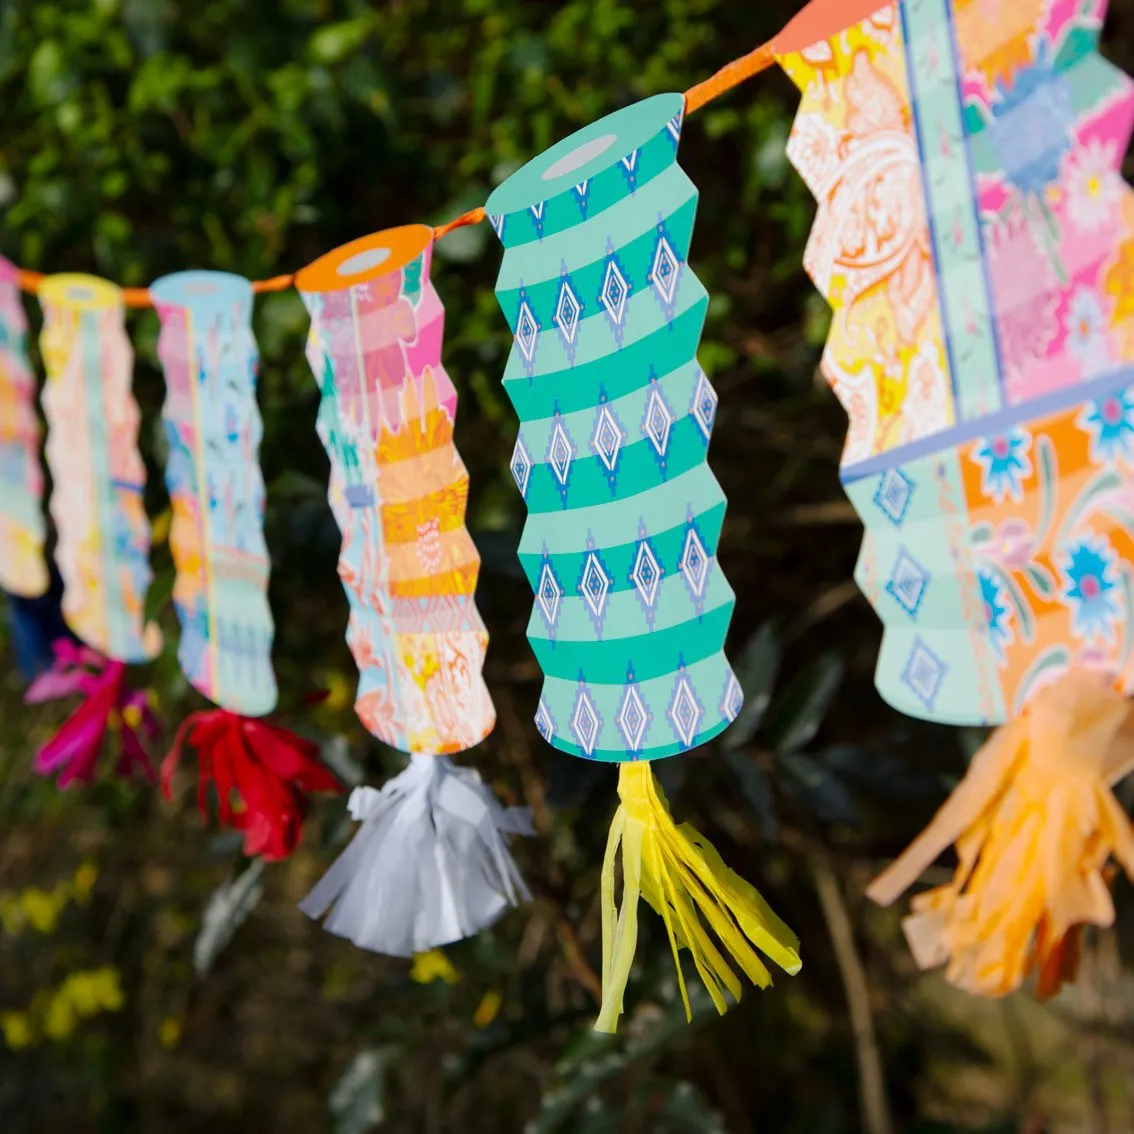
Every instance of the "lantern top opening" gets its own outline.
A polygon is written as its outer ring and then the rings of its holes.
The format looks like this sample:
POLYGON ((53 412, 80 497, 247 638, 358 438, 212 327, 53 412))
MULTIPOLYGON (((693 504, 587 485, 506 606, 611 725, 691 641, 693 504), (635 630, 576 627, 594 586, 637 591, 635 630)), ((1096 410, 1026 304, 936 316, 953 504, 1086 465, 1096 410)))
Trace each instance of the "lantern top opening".
POLYGON ((295 283, 300 292, 313 293, 340 291, 370 281, 399 270, 417 259, 433 244, 433 230, 427 225, 415 224, 383 230, 347 243, 319 258, 297 274, 295 283))

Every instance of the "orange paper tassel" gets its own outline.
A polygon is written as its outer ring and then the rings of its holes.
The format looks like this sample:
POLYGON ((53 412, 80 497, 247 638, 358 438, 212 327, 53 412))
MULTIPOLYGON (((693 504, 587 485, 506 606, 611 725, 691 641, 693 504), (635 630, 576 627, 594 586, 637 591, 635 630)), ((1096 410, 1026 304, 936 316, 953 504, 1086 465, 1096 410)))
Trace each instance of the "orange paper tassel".
POLYGON ((890 906, 950 844, 955 844, 959 862, 951 883, 914 897, 903 926, 917 965, 924 970, 946 964, 946 979, 958 989, 996 998, 1016 990, 1030 973, 1038 973, 1037 995, 1051 996, 1076 974, 1082 926, 1113 924, 1114 913, 1105 866, 1111 855, 1134 878, 1134 828, 1110 788, 1134 768, 1134 705, 1097 674, 1079 669, 1037 693, 1021 717, 997 730, 975 756, 967 774, 925 831, 866 891, 870 900, 890 906))

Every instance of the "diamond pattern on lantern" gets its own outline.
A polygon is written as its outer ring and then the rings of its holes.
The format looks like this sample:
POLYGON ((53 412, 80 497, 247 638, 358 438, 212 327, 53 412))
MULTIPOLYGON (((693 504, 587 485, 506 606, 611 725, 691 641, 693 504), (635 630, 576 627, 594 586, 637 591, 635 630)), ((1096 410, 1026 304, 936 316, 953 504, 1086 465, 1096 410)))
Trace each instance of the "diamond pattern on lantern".
POLYGON ((730 670, 721 707, 723 713, 729 721, 735 721, 739 715, 744 703, 743 691, 736 677, 730 670))
POLYGON ((948 671, 948 666, 938 657, 933 652, 921 638, 916 637, 901 679, 921 701, 929 712, 933 710, 935 701, 948 671))
POLYGON ((573 187, 574 193, 584 221, 587 217, 589 185, 589 180, 585 180, 573 187))
POLYGON ((545 560, 541 572, 537 594, 537 602, 550 631, 555 629, 563 595, 563 590, 549 562, 545 560))
POLYGON ((602 288, 599 298, 604 308, 616 327, 621 327, 624 321, 630 290, 626 280, 616 261, 612 257, 607 266, 602 288))
POLYGON ((684 670, 679 673, 668 712, 669 719, 678 738, 686 749, 693 746, 704 711, 703 707, 699 702, 684 670))
POLYGON ((919 609, 931 579, 931 575, 902 547, 899 554, 890 578, 885 589, 912 618, 916 618, 919 609))
POLYGON ((616 720, 628 751, 634 752, 641 751, 644 737, 650 722, 650 714, 639 693, 636 685, 632 683, 627 686, 616 720))
POLYGON ((872 501, 898 528, 902 526, 916 485, 901 469, 888 469, 881 478, 872 501))
POLYGON ((709 571, 710 559, 695 528, 690 525, 679 564, 680 569, 695 596, 699 599, 703 598, 709 571))
POLYGON ((718 403, 718 395, 703 371, 700 371, 697 385, 695 390, 692 411, 693 415, 699 426, 706 441, 710 438, 715 419, 718 403))
POLYGON ((646 408, 643 429, 660 457, 665 457, 673 421, 673 416, 656 384, 653 385, 646 408))
POLYGON ((659 237, 651 272, 651 282, 666 305, 672 305, 677 290, 680 263, 666 236, 662 233, 659 237))
POLYGON ((608 404, 603 404, 600 408, 591 445, 610 474, 615 472, 624 436, 613 413, 608 404))
POLYGON ((516 483, 522 496, 526 497, 529 482, 532 469, 532 461, 520 434, 517 438, 510 467, 516 483))
POLYGON ((581 315, 583 307, 570 283, 569 278, 564 277, 561 283, 556 309, 553 319, 560 331, 565 343, 569 346, 573 346, 575 342, 581 315))
POLYGON ((681 108, 667 124, 667 129, 675 146, 679 142, 683 123, 684 113, 684 108, 681 108))
POLYGON ((534 721, 538 731, 545 741, 551 742, 555 729, 554 722, 543 697, 541 695, 534 721))
POLYGON ((585 686, 580 685, 571 722, 571 728, 580 746, 589 757, 594 753, 601 728, 601 720, 585 686))
POLYGON ((516 327, 515 340, 525 361, 530 365, 533 363, 538 341, 539 327, 528 303, 525 298, 521 303, 516 327))
POLYGON ((591 551, 586 558, 579 584, 579 590, 587 605, 594 620, 599 624, 603 616, 608 595, 613 581, 606 572, 596 552, 591 551))
POLYGON ((552 431, 548 454, 548 461, 561 487, 566 488, 572 461, 575 455, 575 450, 569 435, 561 422, 557 421, 552 431))
POLYGON ((643 539, 639 544, 634 564, 630 577, 647 608, 652 608, 656 601, 663 572, 648 541, 643 539))

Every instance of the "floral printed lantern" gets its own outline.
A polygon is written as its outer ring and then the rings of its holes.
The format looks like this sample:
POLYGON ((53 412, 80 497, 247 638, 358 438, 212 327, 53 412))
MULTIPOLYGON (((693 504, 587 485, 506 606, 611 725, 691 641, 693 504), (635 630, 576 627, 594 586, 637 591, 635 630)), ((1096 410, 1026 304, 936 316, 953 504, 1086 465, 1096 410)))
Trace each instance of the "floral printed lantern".
POLYGON ((1002 995, 1035 969, 1048 992, 1073 971, 1074 939, 1082 923, 1107 924, 1114 914, 1100 872, 1110 848, 1130 870, 1134 839, 1108 788, 1130 765, 1122 738, 1134 676, 1134 369, 1134 196, 1119 175, 1134 116, 1132 81, 1097 55, 1103 1, 1025 0, 991 9, 976 0, 902 0, 846 12, 836 32, 806 20, 777 39, 777 56, 804 96, 787 150, 819 204, 804 264, 834 310, 822 369, 851 418, 840 476, 866 530, 855 577, 885 626, 876 679, 881 695, 904 714, 954 724, 1001 725, 934 823, 870 891, 887 905, 952 841, 962 861, 952 884, 916 899, 907 931, 919 963, 948 965, 949 980, 972 991, 1002 995))

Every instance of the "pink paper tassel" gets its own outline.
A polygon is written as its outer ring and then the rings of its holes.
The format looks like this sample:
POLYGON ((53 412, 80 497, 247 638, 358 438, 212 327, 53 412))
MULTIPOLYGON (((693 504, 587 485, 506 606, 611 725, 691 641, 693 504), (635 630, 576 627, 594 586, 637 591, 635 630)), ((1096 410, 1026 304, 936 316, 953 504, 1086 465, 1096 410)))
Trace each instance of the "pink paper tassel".
POLYGON ((53 644, 54 665, 31 685, 24 697, 27 704, 38 704, 79 694, 84 698, 51 739, 38 750, 32 767, 37 774, 47 776, 58 773, 57 785, 63 790, 74 782, 91 784, 108 730, 118 735, 120 747, 115 775, 125 778, 141 777, 152 783, 156 777, 145 744, 156 741, 161 727, 144 694, 126 686, 124 664, 108 660, 87 647, 63 639, 53 644))

